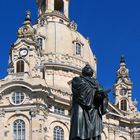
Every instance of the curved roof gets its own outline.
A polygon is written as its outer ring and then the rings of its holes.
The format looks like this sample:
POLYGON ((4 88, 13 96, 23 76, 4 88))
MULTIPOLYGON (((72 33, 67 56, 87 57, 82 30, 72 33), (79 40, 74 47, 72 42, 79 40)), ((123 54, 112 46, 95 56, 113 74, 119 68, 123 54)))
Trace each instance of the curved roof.
POLYGON ((40 23, 39 22, 34 26, 37 30, 37 35, 43 37, 44 39, 43 54, 46 55, 45 59, 48 59, 48 54, 53 54, 53 56, 49 56, 52 58, 50 59, 55 59, 55 61, 67 61, 71 59, 72 59, 72 62, 69 63, 76 63, 81 66, 81 68, 87 63, 88 63, 92 66, 96 73, 96 58, 94 54, 92 52, 89 44, 89 40, 84 37, 78 32, 76 30, 76 25, 74 22, 70 22, 58 17, 46 16, 48 17, 40 17, 39 21, 40 20, 45 20, 43 26, 38 24, 40 23), (76 43, 80 44, 81 48, 81 54, 79 55, 76 54, 76 43), (83 63, 82 65, 77 63, 83 63), (69 57, 68 59, 64 57, 69 57))

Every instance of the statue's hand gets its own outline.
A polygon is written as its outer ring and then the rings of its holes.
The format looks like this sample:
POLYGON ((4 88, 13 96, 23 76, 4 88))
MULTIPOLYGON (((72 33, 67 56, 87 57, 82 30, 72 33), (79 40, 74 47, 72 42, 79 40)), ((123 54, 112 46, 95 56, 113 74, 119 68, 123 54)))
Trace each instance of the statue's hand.
POLYGON ((94 103, 96 107, 98 107, 102 104, 103 96, 104 91, 96 91, 95 94, 94 99, 94 103))
POLYGON ((109 88, 105 90, 104 90, 103 94, 103 98, 104 98, 108 97, 108 93, 112 92, 111 91, 111 89, 109 88))
POLYGON ((105 89, 107 90, 103 90, 97 91, 97 93, 102 95, 103 99, 104 98, 108 97, 108 93, 112 90, 110 89, 105 89))

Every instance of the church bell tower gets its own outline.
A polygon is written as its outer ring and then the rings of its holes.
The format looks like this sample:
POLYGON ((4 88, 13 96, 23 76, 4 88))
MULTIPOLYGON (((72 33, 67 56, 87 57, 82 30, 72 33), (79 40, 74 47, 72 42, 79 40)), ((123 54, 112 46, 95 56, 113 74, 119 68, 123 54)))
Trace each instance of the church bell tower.
POLYGON ((118 70, 117 71, 117 79, 115 85, 114 83, 114 88, 115 102, 115 106, 124 113, 126 114, 133 113, 137 111, 137 101, 132 102, 132 83, 129 76, 129 71, 126 66, 125 61, 125 59, 123 55, 122 54, 120 61, 120 65, 118 70))

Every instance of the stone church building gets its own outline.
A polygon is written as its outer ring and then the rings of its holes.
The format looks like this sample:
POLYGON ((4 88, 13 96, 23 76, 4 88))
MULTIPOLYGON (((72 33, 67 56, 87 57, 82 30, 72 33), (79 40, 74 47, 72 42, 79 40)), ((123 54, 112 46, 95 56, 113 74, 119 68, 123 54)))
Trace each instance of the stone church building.
MULTIPOLYGON (((72 78, 81 74, 81 69, 88 63, 91 65, 95 72, 95 78, 97 70, 96 71, 97 64, 95 55, 91 50, 89 40, 81 35, 77 30, 77 24, 69 19, 69 0, 37 0, 38 10, 38 17, 34 26, 31 22, 30 12, 27 11, 24 23, 18 30, 17 39, 15 43, 11 45, 8 71, 8 75, 4 79, 0 80, 0 140, 69 140, 70 122, 71 98, 72 95, 71 90, 71 82, 72 78)), ((140 140, 140 114, 137 110, 137 101, 132 101, 132 83, 129 77, 129 72, 125 63, 124 57, 122 56, 120 61, 120 65, 117 74, 117 79, 114 85, 114 91, 115 103, 109 103, 108 112, 103 118, 104 124, 104 130, 102 134, 102 140, 140 140)))

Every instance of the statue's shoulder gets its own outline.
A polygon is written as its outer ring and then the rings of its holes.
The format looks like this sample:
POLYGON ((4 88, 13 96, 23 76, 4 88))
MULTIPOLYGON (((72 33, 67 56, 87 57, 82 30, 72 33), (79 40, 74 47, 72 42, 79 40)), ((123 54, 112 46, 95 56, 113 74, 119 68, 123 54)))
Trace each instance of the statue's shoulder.
POLYGON ((83 78, 79 76, 80 77, 74 77, 72 81, 72 84, 75 85, 79 85, 83 80, 83 78))
POLYGON ((80 75, 79 77, 74 77, 72 81, 77 81, 81 80, 81 79, 80 75))

